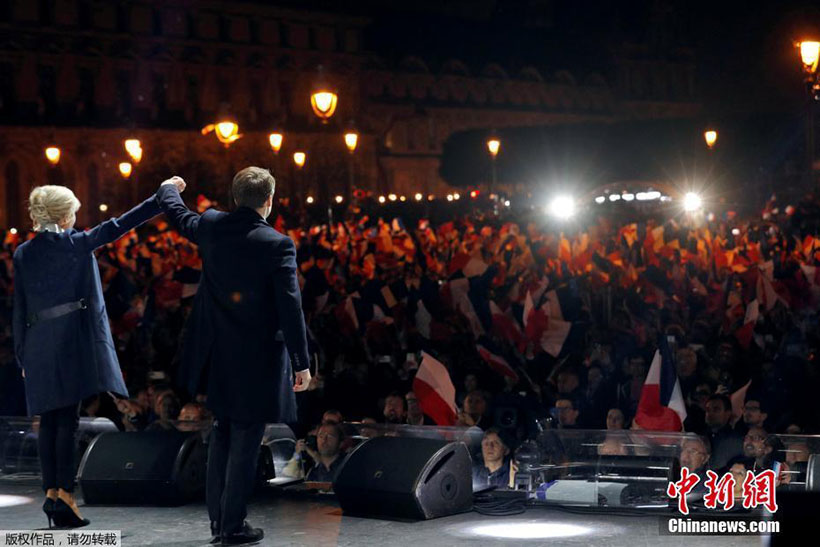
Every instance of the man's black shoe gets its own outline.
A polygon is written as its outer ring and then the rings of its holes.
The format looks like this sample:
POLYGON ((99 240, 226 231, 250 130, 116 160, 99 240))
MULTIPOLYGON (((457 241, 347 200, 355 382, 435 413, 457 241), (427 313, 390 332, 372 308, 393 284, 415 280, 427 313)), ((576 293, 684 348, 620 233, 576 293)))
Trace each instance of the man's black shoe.
POLYGON ((245 521, 242 528, 239 532, 221 535, 222 545, 238 545, 257 542, 263 539, 264 533, 261 528, 253 528, 245 521))
POLYGON ((209 543, 212 544, 221 544, 221 535, 218 522, 210 521, 210 526, 212 537, 209 543))

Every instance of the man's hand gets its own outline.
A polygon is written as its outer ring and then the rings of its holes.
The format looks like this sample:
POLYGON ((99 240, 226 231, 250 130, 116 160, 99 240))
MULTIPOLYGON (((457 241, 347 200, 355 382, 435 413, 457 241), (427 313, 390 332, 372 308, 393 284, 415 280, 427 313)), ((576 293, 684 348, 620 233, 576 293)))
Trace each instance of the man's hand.
POLYGON ((294 453, 301 453, 307 450, 307 446, 305 439, 301 439, 296 442, 295 446, 294 453))
POLYGON ((304 369, 306 370, 299 371, 295 373, 295 379, 293 389, 295 392, 299 392, 307 390, 309 386, 311 379, 311 375, 309 369, 304 369))
POLYGON ((161 185, 172 184, 176 186, 177 190, 181 193, 185 190, 186 186, 185 180, 178 176, 174 176, 169 179, 165 180, 161 185))

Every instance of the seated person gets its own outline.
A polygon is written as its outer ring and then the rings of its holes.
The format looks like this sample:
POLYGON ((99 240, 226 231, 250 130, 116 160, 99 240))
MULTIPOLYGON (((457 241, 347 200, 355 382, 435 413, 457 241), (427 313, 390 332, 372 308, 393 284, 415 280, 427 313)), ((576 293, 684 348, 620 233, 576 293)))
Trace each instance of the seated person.
POLYGON ((748 472, 754 468, 754 459, 742 456, 738 456, 730 459, 727 465, 727 469, 732 475, 735 481, 733 490, 735 501, 735 509, 741 509, 743 505, 744 494, 743 493, 743 484, 748 472))
POLYGON ((323 423, 316 432, 317 451, 311 450, 304 439, 299 440, 296 444, 293 458, 288 463, 284 471, 284 475, 299 478, 304 477, 306 481, 315 482, 333 482, 338 471, 344 459, 341 450, 341 445, 344 440, 344 433, 339 424, 331 423, 323 423), (313 466, 305 473, 301 466, 302 455, 306 451, 314 461, 313 466))
POLYGON ((155 400, 154 411, 157 416, 157 420, 150 424, 145 431, 169 430, 175 429, 173 421, 177 419, 180 411, 180 403, 179 399, 172 391, 168 390, 158 394, 155 400))
POLYGON ((383 413, 385 423, 390 424, 403 424, 406 422, 407 412, 407 403, 404 397, 399 392, 391 392, 385 399, 383 413))
POLYGON ((475 490, 487 487, 508 488, 509 486, 511 465, 509 459, 510 449, 508 445, 502 438, 498 429, 490 428, 483 434, 481 445, 483 463, 478 461, 473 467, 473 489, 475 490))
POLYGON ((681 446, 680 459, 680 465, 689 469, 690 473, 694 473, 701 477, 701 483, 706 480, 706 475, 707 463, 711 454, 711 449, 710 444, 707 438, 700 436, 693 438, 688 438, 684 440, 681 446))
POLYGON ((203 407, 199 403, 191 402, 183 406, 179 413, 177 427, 178 430, 183 431, 195 431, 199 428, 198 423, 204 419, 203 407))

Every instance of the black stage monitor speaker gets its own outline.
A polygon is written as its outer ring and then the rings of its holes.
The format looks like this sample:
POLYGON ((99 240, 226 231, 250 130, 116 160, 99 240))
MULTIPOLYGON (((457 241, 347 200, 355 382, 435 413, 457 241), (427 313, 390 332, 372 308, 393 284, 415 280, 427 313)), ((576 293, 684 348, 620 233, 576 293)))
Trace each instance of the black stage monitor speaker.
POLYGON ((200 432, 160 431, 103 433, 94 439, 84 454, 78 473, 79 484, 86 504, 179 505, 203 497, 205 486, 206 450, 200 432))
POLYGON ((472 463, 465 443, 416 438, 375 437, 357 446, 349 455, 340 470, 334 484, 334 489, 344 514, 360 516, 384 517, 405 520, 429 519, 472 510, 472 463))

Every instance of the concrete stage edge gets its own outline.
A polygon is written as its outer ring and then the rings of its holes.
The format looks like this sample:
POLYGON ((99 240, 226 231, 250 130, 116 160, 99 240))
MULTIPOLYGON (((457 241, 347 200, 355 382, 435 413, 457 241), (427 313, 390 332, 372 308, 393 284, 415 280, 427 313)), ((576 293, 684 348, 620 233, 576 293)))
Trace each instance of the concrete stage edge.
MULTIPOLYGON (((601 547, 713 546, 762 545, 760 536, 660 536, 658 516, 637 517, 633 516, 577 514, 553 509, 532 508, 522 515, 503 517, 486 516, 473 512, 422 522, 400 522, 343 516, 337 502, 331 496, 315 497, 285 495, 271 491, 255 497, 249 509, 248 521, 253 525, 264 528, 266 537, 258 546, 397 546, 414 545, 424 547, 458 545, 593 545, 601 547)), ((82 513, 93 522, 88 529, 121 530, 123 546, 199 547, 207 545, 210 539, 209 522, 204 504, 197 503, 179 507, 81 506, 82 513)), ((48 523, 41 509, 43 497, 37 478, 3 477, 0 481, 0 529, 44 529, 48 523)))

